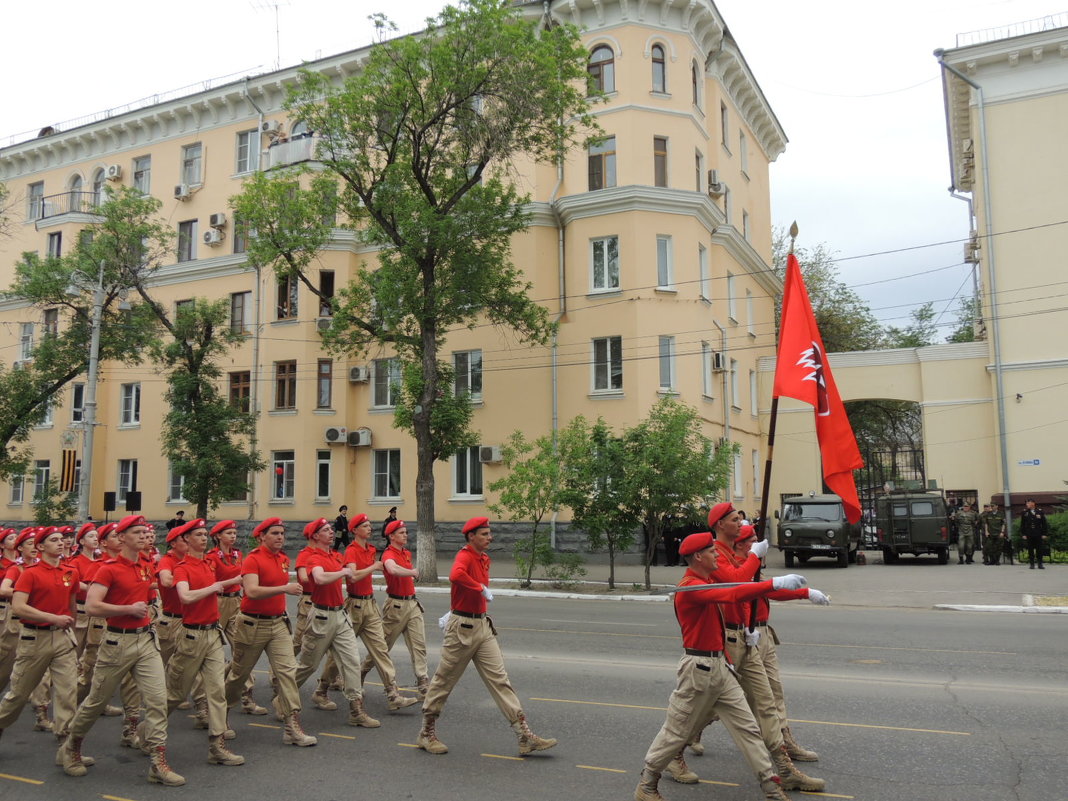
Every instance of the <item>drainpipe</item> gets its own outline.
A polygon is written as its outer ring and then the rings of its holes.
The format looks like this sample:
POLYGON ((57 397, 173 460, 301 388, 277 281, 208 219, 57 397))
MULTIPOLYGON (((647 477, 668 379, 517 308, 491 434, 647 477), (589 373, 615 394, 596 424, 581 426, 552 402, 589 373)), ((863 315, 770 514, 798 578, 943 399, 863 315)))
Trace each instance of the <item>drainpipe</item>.
MULTIPOLYGON (((561 153, 557 167, 557 181, 551 194, 549 204, 557 229, 558 289, 559 297, 557 314, 553 323, 559 323, 567 312, 565 245, 565 226, 559 211, 557 195, 563 183, 563 158, 561 153)), ((551 423, 553 448, 557 449, 559 422, 558 332, 554 330, 551 354, 551 368, 552 416, 551 423)), ((557 523, 559 510, 554 508, 549 522, 551 548, 555 551, 557 540, 557 523)))
MULTIPOLYGON (((721 350, 724 361, 722 381, 723 433, 723 438, 725 442, 729 443, 731 439, 731 420, 729 391, 730 367, 727 346, 728 338, 726 329, 717 322, 713 321, 720 334, 721 350)), ((733 491, 733 479, 734 461, 732 460, 730 470, 730 478, 726 490, 728 501, 733 491)))
MULTIPOLYGON (((933 52, 944 72, 950 72, 975 90, 978 115, 982 168, 982 189, 985 201, 983 211, 988 245, 986 249, 989 278, 991 313, 990 327, 992 338, 998 414, 1000 459, 1003 476, 1003 496, 1006 518, 1006 529, 1011 533, 1012 514, 1011 509, 1011 484, 1009 472, 1008 446, 1005 413, 1003 365, 1001 351, 996 262, 996 256, 993 242, 992 197, 990 187, 988 150, 983 89, 980 85, 951 65, 944 61, 944 50, 938 49, 933 52)), ((944 98, 948 130, 950 126, 950 113, 948 91, 948 82, 944 81, 944 98)), ((950 165, 953 170, 952 135, 946 137, 950 143, 950 165)), ((954 173, 952 186, 956 186, 956 177, 954 173)))
MULTIPOLYGON (((256 416, 256 424, 250 437, 250 449, 256 450, 258 443, 258 425, 260 412, 259 403, 261 330, 262 324, 261 310, 262 300, 262 278, 260 266, 255 265, 255 281, 253 297, 254 315, 252 368, 250 378, 250 409, 256 416)), ((252 476, 249 486, 248 503, 248 520, 256 520, 257 494, 256 489, 258 484, 256 476, 252 476)), ((256 103, 248 91, 249 78, 244 79, 243 96, 258 113, 257 131, 262 131, 262 124, 265 116, 263 111, 256 103)), ((261 152, 257 152, 257 171, 261 170, 261 152)))

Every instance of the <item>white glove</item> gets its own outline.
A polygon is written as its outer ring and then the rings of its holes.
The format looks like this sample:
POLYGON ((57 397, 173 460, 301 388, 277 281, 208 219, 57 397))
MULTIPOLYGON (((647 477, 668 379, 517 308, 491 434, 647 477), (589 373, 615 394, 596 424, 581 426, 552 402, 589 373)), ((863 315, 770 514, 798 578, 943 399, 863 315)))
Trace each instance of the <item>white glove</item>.
POLYGON ((774 590, 784 589, 789 590, 795 590, 803 588, 808 583, 804 576, 797 574, 788 574, 780 577, 774 577, 772 580, 774 590))
POLYGON ((481 594, 485 599, 488 603, 493 601, 493 596, 490 590, 487 586, 484 586, 481 592, 481 594))
POLYGON ((809 599, 813 604, 820 605, 830 605, 830 597, 817 589, 811 588, 809 590, 809 599))
POLYGON ((451 609, 439 618, 438 623, 440 629, 444 630, 451 614, 451 609))
POLYGON ((770 547, 770 542, 766 539, 754 543, 751 547, 751 553, 755 554, 758 558, 763 559, 766 555, 770 547))
POLYGON ((745 633, 746 645, 752 647, 757 647, 760 639, 761 634, 759 630, 751 629, 746 628, 745 633))

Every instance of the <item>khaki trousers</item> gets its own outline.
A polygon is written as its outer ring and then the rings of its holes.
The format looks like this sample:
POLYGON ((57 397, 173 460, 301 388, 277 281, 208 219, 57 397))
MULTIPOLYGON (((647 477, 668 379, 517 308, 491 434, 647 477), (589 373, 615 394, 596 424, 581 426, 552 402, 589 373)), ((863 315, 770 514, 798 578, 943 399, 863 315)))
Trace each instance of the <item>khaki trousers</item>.
POLYGON ((297 658, 296 685, 301 687, 314 672, 328 652, 333 656, 344 682, 344 695, 348 700, 362 699, 362 690, 360 678, 360 661, 356 637, 348 615, 344 609, 326 610, 312 607, 308 616, 308 622, 303 635, 301 649, 297 658))
POLYGON ((522 714, 522 708, 508 677, 495 631, 489 618, 468 618, 452 614, 446 626, 441 651, 439 664, 431 682, 423 707, 423 714, 440 715, 449 695, 470 662, 474 662, 475 668, 496 704, 509 723, 515 723, 522 714))
POLYGON ((687 743, 714 715, 718 715, 760 783, 776 775, 767 750, 740 686, 721 657, 700 657, 683 655, 677 670, 677 685, 670 698, 665 722, 651 744, 645 757, 645 767, 660 774, 687 743))
MULTIPOLYGON (((217 598, 220 617, 219 626, 225 639, 226 644, 230 646, 232 655, 233 643, 233 632, 236 625, 236 618, 240 611, 240 596, 221 596, 217 598)), ((193 683, 192 693, 195 703, 206 699, 199 675, 193 683)), ((246 687, 250 692, 255 686, 255 678, 250 674, 246 687)))
POLYGON ((224 641, 222 632, 219 628, 195 629, 184 627, 176 639, 174 650, 167 668, 168 716, 188 697, 195 681, 199 684, 207 702, 209 736, 223 735, 226 730, 226 717, 227 709, 225 691, 226 664, 223 647, 224 641))
POLYGON ((234 630, 233 657, 226 675, 225 693, 227 708, 238 702, 257 662, 262 654, 266 652, 276 687, 281 711, 285 715, 301 710, 299 691, 295 678, 297 668, 292 646, 292 639, 287 616, 265 619, 257 618, 241 613, 236 619, 234 630))
POLYGON ((767 628, 767 635, 761 637, 759 648, 761 652, 761 658, 768 678, 768 682, 775 700, 776 712, 778 716, 780 728, 786 728, 788 724, 785 703, 784 692, 779 670, 777 652, 778 636, 770 624, 767 628))
MULTIPOLYGON (((396 672, 386 642, 382 622, 381 613, 374 598, 360 599, 349 597, 345 605, 355 634, 362 641, 370 659, 378 673, 387 693, 396 683, 396 672)), ((332 683, 340 674, 331 655, 327 660, 322 679, 332 683)))
MULTIPOLYGON (((735 669, 735 674, 759 728, 767 749, 772 752, 777 752, 783 743, 782 728, 774 695, 769 683, 760 647, 750 647, 745 644, 745 632, 728 628, 725 632, 726 650, 735 669)), ((758 627, 761 642, 769 636, 766 625, 758 627)))
MULTIPOLYGON (((27 701, 31 699, 39 687, 46 686, 42 681, 46 672, 51 672, 51 684, 54 701, 54 718, 53 731, 58 735, 66 735, 77 708, 77 659, 74 635, 71 631, 40 629, 23 627, 13 668, 10 687, 0 703, 0 730, 7 728, 17 719, 27 701)), ((46 694, 42 703, 47 704, 49 699, 46 694)))
POLYGON ((154 632, 122 633, 106 630, 99 648, 91 688, 88 695, 79 708, 70 727, 70 735, 74 738, 84 737, 101 714, 120 683, 128 674, 135 683, 145 710, 144 724, 145 742, 150 748, 166 746, 167 732, 167 694, 164 668, 157 639, 154 632))
POLYGON ((155 623, 155 627, 160 646, 161 655, 165 668, 169 662, 176 646, 177 640, 182 630, 182 617, 171 617, 168 613, 161 613, 155 623))
MULTIPOLYGON (((417 599, 401 600, 387 597, 382 617, 382 623, 387 653, 393 646, 399 637, 403 635, 407 646, 416 680, 425 680, 428 676, 427 656, 423 612, 423 608, 417 599)), ((369 672, 373 664, 373 660, 370 655, 364 659, 361 669, 363 673, 369 672)))

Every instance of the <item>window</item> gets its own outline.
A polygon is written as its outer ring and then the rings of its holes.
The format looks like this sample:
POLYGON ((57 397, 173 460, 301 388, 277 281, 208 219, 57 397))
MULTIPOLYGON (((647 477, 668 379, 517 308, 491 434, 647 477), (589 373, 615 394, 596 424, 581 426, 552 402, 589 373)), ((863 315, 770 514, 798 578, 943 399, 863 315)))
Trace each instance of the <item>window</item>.
POLYGON ((732 407, 736 409, 740 410, 740 393, 738 379, 738 361, 732 358, 729 363, 730 398, 732 407))
POLYGON ((42 418, 37 425, 39 427, 52 427, 54 424, 54 416, 55 396, 50 396, 44 403, 44 413, 42 418))
POLYGON ((118 463, 117 503, 126 503, 128 493, 137 491, 138 463, 136 459, 120 459, 118 463))
POLYGON ((27 185, 27 221, 33 221, 44 217, 44 182, 38 182, 27 185))
POLYGON ((184 495, 185 476, 177 472, 173 463, 170 463, 168 472, 169 476, 168 487, 168 502, 186 502, 184 495))
POLYGON ((278 279, 278 289, 277 320, 293 319, 298 316, 298 279, 294 276, 285 276, 278 279))
POLYGON ((58 335, 59 319, 59 313, 58 309, 47 309, 43 312, 42 335, 45 338, 54 337, 58 335))
POLYGON ((748 211, 743 208, 742 215, 742 231, 743 237, 746 241, 750 241, 750 220, 748 211))
POLYGON ((654 185, 658 187, 664 187, 668 186, 667 173, 667 138, 655 136, 653 140, 654 180, 654 185))
POLYGON ((666 77, 665 54, 664 47, 658 44, 651 47, 652 75, 652 92, 666 93, 666 77))
POLYGON ((741 453, 735 453, 733 457, 733 489, 735 497, 741 497, 744 493, 744 484, 742 472, 743 470, 743 459, 741 453))
POLYGON ((618 236, 610 236, 591 240, 591 291, 606 291, 619 289, 620 284, 618 248, 618 236))
POLYGON ((755 370, 749 370, 749 377, 750 405, 751 416, 757 417, 759 412, 758 405, 758 395, 757 374, 755 370))
POLYGON ((275 409, 280 410, 296 409, 296 360, 275 362, 275 382, 276 386, 275 409))
POLYGON ((747 331, 750 336, 756 336, 754 321, 754 308, 752 292, 746 288, 747 331))
POLYGON ((698 66, 696 61, 691 63, 691 92, 693 105, 700 107, 700 75, 698 66))
POLYGON ((728 128, 729 118, 727 106, 724 102, 721 102, 720 107, 721 142, 724 148, 729 151, 728 128))
POLYGON ((25 477, 20 475, 10 477, 10 504, 15 505, 22 504, 24 500, 25 477))
POLYGON ((752 465, 753 493, 754 497, 762 497, 762 488, 759 453, 757 450, 751 450, 752 465))
POLYGON ((133 188, 144 195, 149 195, 151 186, 151 156, 143 156, 134 159, 133 164, 133 188))
POLYGON ((245 173, 255 171, 258 167, 259 143, 259 133, 256 129, 238 133, 236 139, 236 173, 245 173))
POLYGON ((613 187, 616 185, 616 138, 612 136, 606 138, 598 144, 591 145, 589 149, 588 164, 588 178, 590 191, 613 187))
POLYGON ((399 449, 383 449, 374 451, 373 472, 374 497, 379 498, 400 498, 400 465, 401 453, 399 449))
POLYGON ((33 359, 34 335, 34 323, 22 323, 20 335, 20 360, 27 361, 33 359))
POLYGON ((71 411, 71 423, 77 423, 84 422, 85 403, 85 383, 74 383, 72 386, 71 411))
POLYGON ((657 287, 661 289, 673 287, 673 271, 671 245, 671 236, 657 236, 656 241, 657 273, 657 287))
POLYGON ((739 130, 739 153, 741 170, 748 178, 748 145, 747 138, 743 132, 739 130))
POLYGON ((182 152, 181 177, 181 183, 189 185, 196 185, 201 183, 202 179, 202 161, 203 149, 201 144, 197 143, 183 147, 182 152))
POLYGON ((612 48, 606 45, 600 45, 592 51, 587 67, 589 94, 610 93, 615 91, 614 68, 614 54, 612 48))
POLYGON ((50 232, 47 237, 47 256, 53 258, 59 258, 62 254, 62 232, 50 232))
POLYGON ((695 191, 699 192, 702 191, 702 182, 704 174, 704 159, 702 153, 699 151, 695 151, 695 191))
POLYGON ((332 360, 326 359, 318 359, 317 376, 316 407, 320 409, 327 409, 332 407, 332 360))
POLYGON ((333 312, 332 298, 334 297, 335 287, 335 275, 334 271, 324 270, 319 273, 319 290, 320 294, 319 305, 319 317, 326 317, 332 316, 333 312))
POLYGON ((34 483, 32 499, 35 502, 39 502, 44 499, 47 486, 50 480, 50 460, 36 460, 34 463, 34 483))
POLYGON ((92 185, 92 203, 95 207, 101 205, 106 199, 106 194, 105 190, 106 184, 106 175, 104 169, 99 169, 94 173, 92 185))
POLYGON ((711 281, 708 250, 703 246, 699 244, 698 249, 699 273, 699 289, 701 300, 711 301, 711 281))
POLYGON ((230 326, 231 333, 250 333, 252 329, 252 295, 251 291, 231 293, 230 326))
POLYGON ((251 395, 250 397, 251 383, 251 376, 250 371, 239 371, 229 373, 229 400, 231 405, 246 413, 250 411, 251 395))
POLYGON ((659 365, 659 386, 661 391, 671 391, 675 389, 675 336, 660 336, 658 357, 659 365))
POLYGON ((454 472, 454 496, 482 497, 483 491, 482 464, 479 457, 480 446, 474 446, 457 452, 453 460, 454 472))
POLYGON ((175 318, 178 319, 184 317, 194 311, 195 307, 195 299, 183 299, 175 302, 175 318))
POLYGON ((272 452, 272 474, 273 478, 271 500, 276 501, 292 501, 295 496, 295 456, 293 450, 272 452))
POLYGON ((613 336, 593 339, 593 388, 595 392, 604 392, 619 391, 623 389, 623 377, 621 343, 621 336, 613 336))
POLYGON ((328 450, 316 450, 316 489, 315 494, 316 500, 327 500, 330 498, 331 470, 331 452, 328 450))
POLYGON ((480 402, 482 398, 482 350, 472 350, 453 353, 454 369, 454 394, 458 396, 469 393, 471 402, 480 402))
POLYGON ((139 425, 140 420, 141 387, 140 383, 127 383, 121 385, 120 390, 121 403, 120 422, 121 425, 139 425))
POLYGON ((703 395, 710 398, 713 397, 713 352, 710 344, 706 341, 702 341, 701 346, 702 372, 702 389, 703 395))
POLYGON ((198 220, 189 220, 178 223, 178 243, 177 261, 182 262, 193 260, 196 258, 196 249, 198 220))
POLYGON ((728 317, 733 321, 737 322, 737 312, 735 292, 735 276, 727 272, 726 281, 726 287, 728 311, 728 317))
POLYGON ((723 198, 725 222, 732 225, 733 219, 731 200, 731 192, 729 187, 725 184, 723 186, 723 198))
POLYGON ((373 405, 379 407, 391 407, 396 405, 396 399, 401 377, 399 360, 394 358, 378 359, 373 361, 374 374, 373 405))
POLYGON ((249 230, 247 223, 236 214, 234 214, 233 221, 233 254, 246 253, 248 244, 249 230))

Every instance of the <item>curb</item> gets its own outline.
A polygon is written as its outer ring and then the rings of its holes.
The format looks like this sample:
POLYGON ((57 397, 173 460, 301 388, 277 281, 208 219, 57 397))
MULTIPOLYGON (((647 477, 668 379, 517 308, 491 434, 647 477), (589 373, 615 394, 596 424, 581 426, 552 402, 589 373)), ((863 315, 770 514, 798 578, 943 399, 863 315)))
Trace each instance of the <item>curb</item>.
POLYGON ((1007 605, 968 605, 946 604, 936 604, 933 608, 946 610, 961 611, 1000 612, 1035 614, 1068 614, 1068 607, 1011 606, 1007 605))

